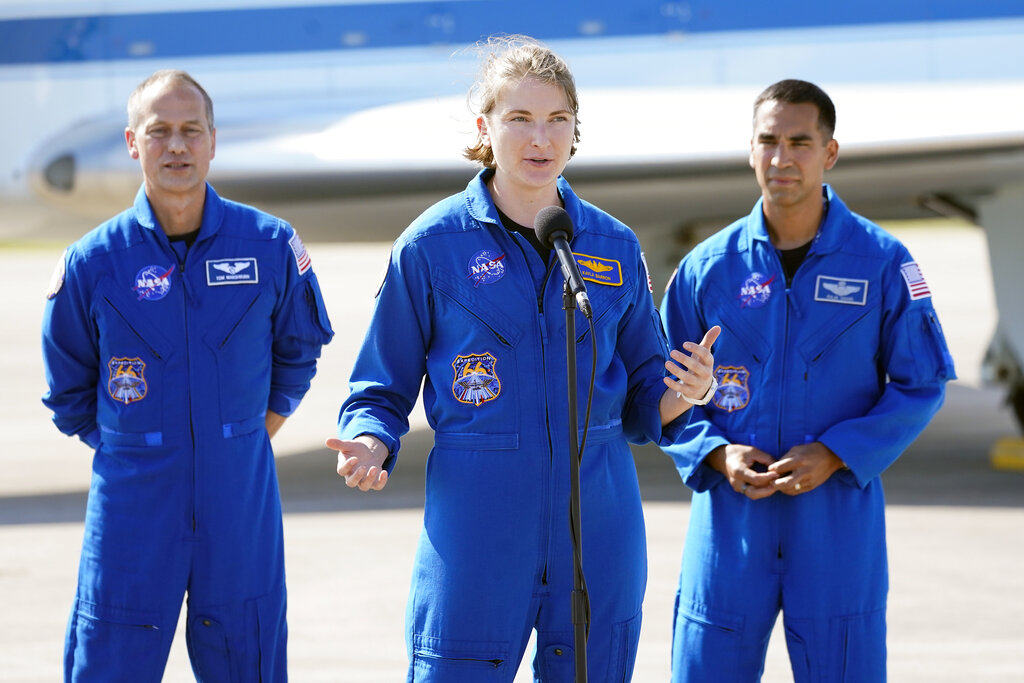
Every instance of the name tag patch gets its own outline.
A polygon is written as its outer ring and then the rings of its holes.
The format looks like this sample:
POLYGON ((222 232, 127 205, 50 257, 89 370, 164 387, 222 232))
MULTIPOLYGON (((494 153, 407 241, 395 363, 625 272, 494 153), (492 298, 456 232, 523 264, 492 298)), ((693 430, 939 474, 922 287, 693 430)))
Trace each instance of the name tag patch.
POLYGON ((819 275, 816 282, 815 299, 817 301, 864 306, 867 300, 868 280, 819 275))
POLYGON ((621 286, 623 282, 620 261, 572 252, 580 270, 580 274, 583 279, 602 284, 614 286, 621 286))
POLYGON ((258 284, 258 265, 255 257, 244 257, 242 258, 235 258, 211 260, 206 261, 207 285, 212 286, 247 284, 258 284))

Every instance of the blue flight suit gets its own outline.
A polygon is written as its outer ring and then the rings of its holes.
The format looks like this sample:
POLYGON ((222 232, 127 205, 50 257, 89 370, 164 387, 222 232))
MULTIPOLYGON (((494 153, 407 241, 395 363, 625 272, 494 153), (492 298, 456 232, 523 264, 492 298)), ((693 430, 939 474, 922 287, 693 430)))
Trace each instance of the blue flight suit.
POLYGON ((333 335, 307 252, 290 226, 278 218, 221 198, 207 185, 201 229, 192 247, 167 240, 141 188, 133 207, 93 230, 66 251, 49 294, 43 321, 43 352, 49 392, 43 398, 61 432, 78 436, 95 449, 77 591, 65 645, 65 681, 160 682, 184 595, 188 592, 187 643, 197 681, 286 681, 286 600, 281 509, 272 449, 265 425, 266 410, 291 415, 308 388, 322 347, 333 335))
MULTIPOLYGON (((397 240, 339 419, 339 434, 344 440, 371 433, 388 446, 390 472, 422 381, 425 412, 436 439, 426 465, 424 524, 416 556, 407 611, 408 681, 512 682, 533 628, 538 631, 534 673, 540 681, 573 681, 572 558, 568 523, 569 477, 565 318, 562 306, 563 276, 553 253, 545 264, 532 246, 502 226, 485 182, 494 171, 482 170, 463 192, 430 207, 397 240)), ((629 228, 576 196, 562 177, 557 186, 575 229, 571 245, 588 285, 596 334, 596 376, 590 426, 581 465, 583 563, 593 613, 587 649, 590 680, 628 680, 634 665, 646 579, 646 542, 636 471, 628 441, 669 443, 686 423, 685 415, 662 430, 658 409, 668 353, 638 242, 629 228)), ((592 336, 581 313, 575 312, 580 428, 583 424, 592 354, 592 336)))
POLYGON ((888 583, 881 474, 909 446, 942 404, 945 382, 956 375, 926 282, 905 247, 879 227, 851 212, 826 185, 827 213, 805 258, 787 289, 779 255, 769 239, 759 200, 750 214, 700 244, 682 260, 660 307, 670 340, 677 343, 716 323, 724 328, 714 350, 719 387, 711 403, 695 410, 681 440, 668 449, 685 484, 694 490, 676 606, 673 649, 673 682, 755 681, 760 679, 770 631, 781 608, 795 682, 879 683, 885 680, 885 614, 888 583), (797 496, 778 494, 755 501, 733 490, 724 476, 702 462, 718 445, 749 444, 779 459, 795 444, 823 442, 847 465, 817 488, 797 496))

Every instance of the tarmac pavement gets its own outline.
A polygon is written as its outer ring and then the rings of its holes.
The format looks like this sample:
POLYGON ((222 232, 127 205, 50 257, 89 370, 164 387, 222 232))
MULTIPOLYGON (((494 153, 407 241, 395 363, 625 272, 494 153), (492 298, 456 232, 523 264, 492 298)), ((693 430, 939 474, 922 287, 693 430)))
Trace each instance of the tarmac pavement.
MULTIPOLYGON (((884 476, 887 493, 891 584, 889 604, 889 680, 898 683, 1024 682, 1024 473, 993 470, 987 457, 994 440, 1019 432, 998 390, 981 387, 977 368, 996 319, 982 231, 944 226, 893 230, 908 244, 927 276, 961 376, 950 385, 946 404, 924 434, 884 476)), ((404 681, 406 662, 403 640, 404 605, 422 513, 424 461, 431 439, 418 407, 396 474, 382 493, 365 494, 347 489, 334 473, 334 456, 320 444, 331 433, 355 350, 361 339, 388 251, 387 245, 308 245, 337 334, 325 353, 308 399, 275 439, 284 509, 289 593, 290 675, 295 682, 367 683, 404 681)), ((88 449, 55 431, 39 398, 45 389, 38 346, 39 322, 50 273, 64 245, 0 248, 0 291, 6 315, 0 339, 0 573, 0 595, 4 596, 0 626, 0 682, 37 683, 60 680, 64 629, 74 588, 90 468, 88 449)), ((643 628, 634 681, 643 683, 668 680, 672 607, 690 499, 666 456, 650 446, 635 449, 647 520, 650 571, 643 628)), ((792 682, 781 632, 776 629, 763 681, 770 683, 792 682)), ((180 627, 164 681, 192 681, 180 627)), ((530 680, 525 663, 516 682, 530 680)))

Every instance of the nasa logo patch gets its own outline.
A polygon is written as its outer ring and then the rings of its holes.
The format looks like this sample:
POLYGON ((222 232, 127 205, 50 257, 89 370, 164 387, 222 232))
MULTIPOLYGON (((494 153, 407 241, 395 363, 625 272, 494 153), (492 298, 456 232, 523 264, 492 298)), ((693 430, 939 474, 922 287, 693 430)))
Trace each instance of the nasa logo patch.
POLYGON ((749 277, 745 280, 740 289, 739 299, 741 303, 741 308, 758 308, 764 306, 770 298, 771 294, 771 284, 774 280, 775 276, 769 277, 757 272, 752 272, 749 277))
POLYGON ((109 373, 107 385, 109 395, 116 401, 128 404, 140 401, 147 395, 148 387, 144 374, 145 364, 139 357, 129 358, 113 357, 108 362, 108 369, 109 373))
POLYGON ((490 353, 479 354, 459 355, 452 363, 454 374, 452 389, 455 398, 460 402, 477 406, 483 403, 497 398, 501 391, 501 384, 496 372, 497 359, 490 353))
POLYGON ((156 301, 165 297, 172 287, 170 277, 174 269, 174 264, 167 268, 155 265, 150 265, 141 269, 135 277, 135 283, 132 289, 138 296, 138 300, 156 301))
POLYGON ((718 381, 719 387, 713 398, 713 402, 715 406, 729 413, 743 409, 750 403, 750 391, 748 383, 750 372, 743 366, 719 366, 715 371, 715 377, 718 381))
POLYGON ((505 253, 499 254, 486 249, 478 252, 471 257, 468 266, 469 272, 468 276, 473 282, 474 287, 484 284, 491 284, 501 279, 506 272, 505 259, 505 253))

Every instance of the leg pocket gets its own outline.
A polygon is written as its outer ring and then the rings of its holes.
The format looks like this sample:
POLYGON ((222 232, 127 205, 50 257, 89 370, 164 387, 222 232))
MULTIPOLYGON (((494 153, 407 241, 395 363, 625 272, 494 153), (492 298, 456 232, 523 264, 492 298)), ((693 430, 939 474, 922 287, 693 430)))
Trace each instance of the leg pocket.
POLYGON ((108 606, 77 600, 69 623, 65 661, 67 680, 101 680, 113 682, 159 682, 162 677, 173 634, 173 625, 167 628, 172 632, 165 635, 160 627, 160 621, 157 613, 108 606))
POLYGON ((643 613, 637 613, 634 617, 626 621, 614 625, 612 635, 612 646, 609 655, 607 676, 603 680, 628 682, 631 680, 635 663, 643 613))
POLYGON ((508 643, 479 641, 460 641, 437 638, 415 634, 412 640, 412 656, 409 679, 410 683, 494 683, 511 681, 515 674, 516 663, 509 662, 508 643))
POLYGON ((707 681, 726 683, 738 680, 742 639, 743 617, 718 610, 714 610, 704 605, 683 605, 677 595, 676 609, 673 630, 672 665, 672 682, 677 683, 693 683, 707 681))
POLYGON ((885 683, 887 674, 886 627, 886 611, 882 609, 873 612, 844 619, 844 659, 842 669, 844 673, 841 683, 885 683))
POLYGON ((220 622, 208 616, 198 614, 190 615, 187 623, 186 638, 188 651, 196 678, 202 683, 227 683, 231 681, 231 655, 226 630, 220 622))
POLYGON ((787 646, 796 683, 809 683, 813 681, 825 681, 829 683, 883 683, 886 679, 886 636, 885 609, 866 613, 815 619, 793 619, 784 617, 787 646))

